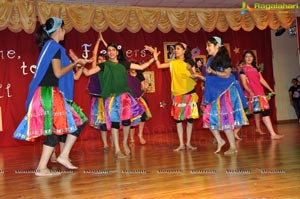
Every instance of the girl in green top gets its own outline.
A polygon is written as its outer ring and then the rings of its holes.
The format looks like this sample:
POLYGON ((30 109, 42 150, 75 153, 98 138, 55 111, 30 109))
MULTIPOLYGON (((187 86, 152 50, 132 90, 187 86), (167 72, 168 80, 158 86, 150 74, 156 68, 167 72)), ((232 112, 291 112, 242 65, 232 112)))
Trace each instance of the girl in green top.
POLYGON ((128 62, 126 60, 123 55, 123 53, 120 49, 120 47, 115 44, 111 43, 107 45, 107 52, 108 60, 105 62, 98 65, 98 67, 89 69, 90 70, 84 69, 83 73, 87 76, 98 73, 102 91, 101 95, 105 100, 105 107, 106 121, 107 129, 111 129, 113 142, 115 149, 115 156, 118 158, 124 158, 125 156, 121 151, 119 145, 119 129, 122 124, 124 136, 123 143, 123 147, 126 155, 130 155, 130 150, 127 144, 128 137, 129 135, 131 122, 139 122, 140 118, 144 111, 143 109, 136 101, 132 96, 132 92, 128 85, 126 69, 130 69, 143 70, 148 67, 155 61, 152 57, 148 62, 140 65, 128 62))

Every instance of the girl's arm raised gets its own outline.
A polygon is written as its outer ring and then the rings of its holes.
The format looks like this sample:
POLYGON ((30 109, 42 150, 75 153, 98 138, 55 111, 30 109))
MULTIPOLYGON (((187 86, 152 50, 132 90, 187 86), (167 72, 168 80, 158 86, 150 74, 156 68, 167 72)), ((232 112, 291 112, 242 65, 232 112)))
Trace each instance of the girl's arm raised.
MULTIPOLYGON (((86 64, 82 65, 80 69, 79 70, 81 71, 76 72, 74 78, 76 79, 78 74, 79 77, 78 78, 80 77, 83 72, 86 75, 84 76, 89 76, 96 73, 96 72, 100 71, 100 68, 98 67, 92 67, 91 69, 87 69, 84 67, 82 67, 86 64)), ((70 57, 74 60, 74 64, 77 65, 76 61, 77 62, 79 60, 84 60, 88 63, 90 63, 92 60, 79 59, 78 57, 72 49, 70 49, 69 52, 70 57)), ((80 67, 80 66, 81 65, 77 66, 80 67)))
POLYGON ((102 42, 105 47, 106 49, 108 45, 106 41, 105 41, 103 36, 101 32, 99 32, 99 37, 101 42, 102 40, 102 42))
POLYGON ((131 69, 139 70, 143 70, 150 66, 154 61, 154 58, 151 58, 149 61, 140 65, 139 64, 131 63, 130 66, 131 69))
POLYGON ((100 38, 101 33, 99 31, 99 36, 95 44, 95 46, 93 50, 93 56, 92 60, 93 60, 92 64, 92 68, 96 67, 98 55, 98 52, 99 46, 101 39, 100 40, 101 36, 100 38))
POLYGON ((145 44, 145 49, 152 53, 153 55, 154 60, 156 64, 157 68, 161 69, 162 68, 168 68, 170 67, 170 63, 160 63, 160 60, 159 62, 158 57, 160 53, 161 52, 156 50, 158 49, 155 47, 150 46, 146 45, 145 44))

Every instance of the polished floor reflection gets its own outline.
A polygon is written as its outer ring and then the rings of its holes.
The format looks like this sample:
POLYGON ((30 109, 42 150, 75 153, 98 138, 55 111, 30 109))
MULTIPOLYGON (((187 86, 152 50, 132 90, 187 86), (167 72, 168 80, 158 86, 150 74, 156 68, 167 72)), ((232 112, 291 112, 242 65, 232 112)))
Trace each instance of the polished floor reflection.
MULTIPOLYGON (((239 154, 227 156, 213 153, 216 147, 210 132, 204 129, 193 133, 193 144, 199 148, 195 151, 188 151, 172 152, 177 146, 178 142, 176 133, 156 134, 146 135, 147 145, 140 145, 137 138, 135 145, 131 145, 131 156, 125 159, 116 160, 113 155, 113 150, 104 153, 100 139, 90 140, 78 140, 72 152, 71 158, 74 165, 79 166, 78 170, 69 170, 56 163, 49 163, 50 169, 62 172, 62 176, 50 177, 36 177, 33 173, 39 160, 42 142, 37 142, 31 146, 1 148, 0 155, 0 198, 70 198, 74 199, 81 198, 112 198, 129 199, 152 198, 197 198, 248 199, 299 198, 300 160, 299 156, 300 148, 300 124, 289 124, 274 125, 278 132, 286 136, 281 140, 270 140, 268 135, 263 136, 255 134, 253 127, 249 126, 242 130, 243 140, 237 142, 239 154)), ((222 152, 226 151, 229 145, 224 145, 222 152)))

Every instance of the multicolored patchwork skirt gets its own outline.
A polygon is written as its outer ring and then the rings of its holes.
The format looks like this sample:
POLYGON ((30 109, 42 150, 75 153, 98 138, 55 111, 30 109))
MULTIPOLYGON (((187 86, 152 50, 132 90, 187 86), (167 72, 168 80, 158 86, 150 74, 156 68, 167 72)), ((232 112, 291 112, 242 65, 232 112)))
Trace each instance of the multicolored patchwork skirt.
POLYGON ((249 113, 261 112, 262 111, 270 109, 269 103, 268 102, 269 96, 268 96, 262 95, 264 96, 257 96, 251 97, 247 97, 249 113))
POLYGON ((233 84, 222 94, 214 101, 210 104, 206 105, 202 104, 203 116, 203 128, 209 128, 212 130, 232 130, 236 127, 249 124, 246 114, 243 107, 241 98, 237 89, 233 84))
POLYGON ((139 105, 145 110, 146 116, 146 120, 149 120, 152 116, 152 115, 147 102, 145 98, 141 97, 136 99, 139 105))
POLYGON ((176 120, 195 119, 199 118, 199 114, 197 105, 198 99, 198 95, 195 93, 190 93, 192 94, 187 94, 175 96, 172 96, 172 101, 171 116, 176 120))
POLYGON ((37 88, 31 101, 29 105, 28 111, 26 115, 19 125, 14 133, 13 137, 20 140, 33 141, 34 139, 43 135, 45 136, 53 134, 60 135, 64 134, 73 133, 77 131, 77 127, 83 125, 87 120, 87 118, 79 107, 73 102, 67 101, 57 87, 46 87, 42 86, 37 88))
POLYGON ((91 103, 89 119, 90 123, 90 126, 94 127, 92 128, 100 129, 100 126, 105 125, 106 121, 105 117, 104 100, 103 98, 96 96, 91 95, 91 103))
POLYGON ((117 122, 121 123, 121 121, 126 120, 131 120, 132 123, 136 125, 140 120, 141 117, 144 112, 144 110, 134 98, 128 93, 122 93, 121 95, 113 96, 109 97, 105 99, 105 109, 106 125, 108 130, 112 129, 111 128, 111 123, 113 122, 117 122))

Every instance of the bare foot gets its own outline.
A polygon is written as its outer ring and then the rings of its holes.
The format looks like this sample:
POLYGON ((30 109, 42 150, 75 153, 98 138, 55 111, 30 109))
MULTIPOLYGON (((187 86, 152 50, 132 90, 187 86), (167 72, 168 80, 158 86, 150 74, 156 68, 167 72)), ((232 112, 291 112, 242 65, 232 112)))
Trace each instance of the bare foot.
POLYGON ((69 169, 78 169, 78 167, 74 166, 70 161, 68 158, 65 158, 60 156, 57 158, 57 162, 58 162, 64 166, 69 169))
POLYGON ((118 159, 122 159, 127 157, 121 152, 119 151, 115 153, 115 157, 118 159))
POLYGON ((238 152, 237 149, 233 148, 235 149, 230 149, 225 152, 224 151, 224 155, 229 155, 236 154, 238 152))
POLYGON ((48 168, 46 169, 40 169, 42 170, 38 169, 36 170, 35 175, 38 177, 44 177, 57 176, 62 174, 59 172, 51 172, 48 168))
POLYGON ((186 144, 186 149, 189 150, 197 150, 197 147, 195 147, 190 144, 186 144))
POLYGON ((104 152, 108 152, 109 150, 109 148, 110 147, 106 146, 103 148, 104 152))
POLYGON ((185 146, 184 145, 180 145, 179 147, 173 150, 173 151, 177 152, 180 151, 185 150, 185 146))
POLYGON ((274 135, 273 136, 272 134, 271 139, 275 140, 278 140, 284 137, 284 135, 280 135, 276 134, 274 135))
POLYGON ((260 130, 257 130, 256 128, 255 132, 259 133, 261 135, 267 134, 266 133, 260 130))
POLYGON ((146 142, 144 138, 142 137, 144 136, 139 136, 140 145, 141 144, 146 144, 146 142))
POLYGON ((222 147, 225 143, 225 142, 222 138, 219 144, 218 142, 218 146, 217 150, 213 153, 219 153, 220 152, 222 147))

